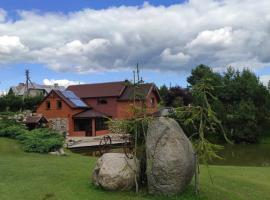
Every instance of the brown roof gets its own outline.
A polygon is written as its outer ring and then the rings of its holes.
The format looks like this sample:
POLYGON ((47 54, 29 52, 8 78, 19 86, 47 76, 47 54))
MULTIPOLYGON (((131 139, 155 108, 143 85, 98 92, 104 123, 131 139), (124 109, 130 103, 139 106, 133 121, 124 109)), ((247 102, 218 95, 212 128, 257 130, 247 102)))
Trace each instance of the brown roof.
MULTIPOLYGON (((125 101, 126 100, 131 100, 133 99, 133 95, 134 87, 127 81, 123 81, 119 82, 115 82, 99 83, 93 84, 73 85, 68 87, 67 90, 74 92, 78 97, 83 98, 90 98, 109 97, 118 97, 120 101, 121 100, 125 101)), ((136 88, 136 93, 137 99, 140 98, 144 99, 153 89, 155 93, 156 92, 159 100, 160 98, 158 91, 156 87, 153 83, 147 83, 143 84, 140 84, 140 86, 136 88)))
POLYGON ((134 96, 134 89, 135 91, 136 100, 137 99, 145 99, 152 90, 155 92, 156 92, 158 99, 160 99, 160 97, 156 87, 153 83, 146 83, 144 84, 140 84, 140 85, 135 87, 132 85, 127 86, 123 93, 119 99, 120 100, 124 100, 122 101, 129 100, 133 100, 134 96))
POLYGON ((141 85, 134 88, 134 86, 132 85, 127 86, 123 93, 119 99, 120 100, 133 100, 134 96, 134 91, 135 93, 136 99, 144 99, 148 94, 150 90, 153 85, 154 84, 141 84, 141 85))
POLYGON ((126 86, 127 82, 123 81, 119 82, 110 82, 104 83, 88 84, 76 85, 72 85, 67 88, 67 90, 73 91, 78 97, 83 98, 88 98, 107 97, 117 97, 121 96, 121 95, 124 90, 126 86))
POLYGON ((84 111, 74 115, 73 118, 89 118, 102 117, 106 117, 109 115, 100 112, 93 109, 89 109, 89 110, 84 111))
POLYGON ((42 120, 46 122, 48 122, 46 118, 42 116, 28 116, 26 119, 25 123, 28 124, 34 124, 38 123, 42 120))

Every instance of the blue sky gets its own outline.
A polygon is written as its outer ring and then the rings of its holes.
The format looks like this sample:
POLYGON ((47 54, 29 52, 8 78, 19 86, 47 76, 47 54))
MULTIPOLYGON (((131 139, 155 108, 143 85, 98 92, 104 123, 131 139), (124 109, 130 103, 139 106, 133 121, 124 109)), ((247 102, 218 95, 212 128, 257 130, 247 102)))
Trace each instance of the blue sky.
POLYGON ((167 6, 184 2, 183 0, 151 0, 147 1, 139 0, 56 0, 58 1, 52 0, 45 0, 47 1, 41 0, 2 0, 0 4, 3 9, 10 11, 14 11, 19 9, 24 10, 29 10, 36 9, 42 12, 48 12, 46 11, 55 12, 62 12, 64 13, 77 11, 85 8, 100 9, 105 9, 109 7, 118 7, 123 5, 130 6, 141 6, 144 2, 148 2, 153 5, 158 6, 160 5, 167 6))
POLYGON ((154 1, 144 1, 124 0, 120 1, 102 0, 17 0, 1 0, 0 9, 0 91, 6 90, 11 86, 24 81, 24 72, 26 68, 30 70, 32 82, 42 83, 44 79, 52 80, 66 80, 83 83, 114 81, 132 79, 132 71, 138 61, 144 81, 154 82, 158 85, 166 84, 186 86, 186 79, 193 67, 201 63, 213 66, 214 70, 223 70, 229 65, 239 68, 248 67, 256 73, 265 82, 270 79, 270 48, 267 42, 270 37, 269 29, 267 29, 267 10, 265 4, 266 0, 259 3, 250 10, 250 2, 246 1, 239 3, 229 0, 227 4, 211 0, 203 0, 182 1, 178 0, 154 1), (257 19, 265 19, 259 23, 257 19), (236 9, 242 6, 242 10, 236 9))

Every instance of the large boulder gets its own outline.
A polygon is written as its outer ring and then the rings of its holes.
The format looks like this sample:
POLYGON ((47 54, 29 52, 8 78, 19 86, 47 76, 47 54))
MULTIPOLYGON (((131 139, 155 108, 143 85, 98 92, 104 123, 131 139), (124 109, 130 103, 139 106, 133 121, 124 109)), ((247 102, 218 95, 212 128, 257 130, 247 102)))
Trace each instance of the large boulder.
POLYGON ((137 175, 138 177, 140 168, 139 165, 139 161, 135 158, 131 159, 126 156, 125 154, 121 153, 107 153, 98 159, 92 175, 92 179, 93 183, 97 186, 99 186, 106 190, 128 190, 132 189, 135 185, 135 176, 137 175))
POLYGON ((160 117, 155 119, 149 124, 146 141, 147 170, 148 187, 149 193, 153 194, 162 195, 172 195, 177 194, 182 192, 191 181, 195 171, 195 157, 193 148, 191 143, 181 128, 175 120, 168 118, 160 117))

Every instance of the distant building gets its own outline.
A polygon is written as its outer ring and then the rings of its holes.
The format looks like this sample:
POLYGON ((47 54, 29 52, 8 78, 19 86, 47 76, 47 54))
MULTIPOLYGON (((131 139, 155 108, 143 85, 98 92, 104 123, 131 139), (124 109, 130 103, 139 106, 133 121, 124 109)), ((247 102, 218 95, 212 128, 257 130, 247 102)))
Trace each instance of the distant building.
MULTIPOLYGON (((134 102, 134 87, 125 81, 120 82, 116 82, 92 84, 86 84, 69 86, 65 91, 53 90, 47 95, 37 109, 37 113, 43 115, 48 120, 51 127, 57 130, 65 132, 70 136, 94 136, 106 134, 108 133, 106 122, 107 118, 120 119, 124 119, 132 117, 132 112, 131 107, 134 102)), ((139 103, 144 100, 147 112, 151 114, 158 111, 158 103, 160 102, 160 98, 157 87, 152 83, 144 83, 137 87, 136 90, 140 97, 135 97, 135 102, 139 103)))
POLYGON ((25 83, 20 83, 16 86, 14 86, 10 88, 8 93, 11 93, 15 95, 16 96, 23 96, 28 95, 33 97, 34 96, 38 96, 40 95, 45 96, 50 93, 53 89, 58 90, 65 90, 65 88, 56 84, 54 85, 42 85, 34 83, 29 85, 27 90, 27 87, 25 83))

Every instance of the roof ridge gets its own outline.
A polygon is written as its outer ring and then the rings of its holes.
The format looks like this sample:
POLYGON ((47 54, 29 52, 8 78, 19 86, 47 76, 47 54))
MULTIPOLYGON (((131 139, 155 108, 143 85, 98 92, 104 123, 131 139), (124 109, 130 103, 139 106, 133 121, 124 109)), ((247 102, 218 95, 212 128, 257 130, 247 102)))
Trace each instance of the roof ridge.
POLYGON ((126 83, 126 81, 110 81, 112 82, 107 82, 93 83, 79 84, 70 85, 66 88, 69 88, 71 86, 80 86, 95 85, 100 85, 111 84, 115 84, 113 83, 117 84, 122 83, 126 83))

